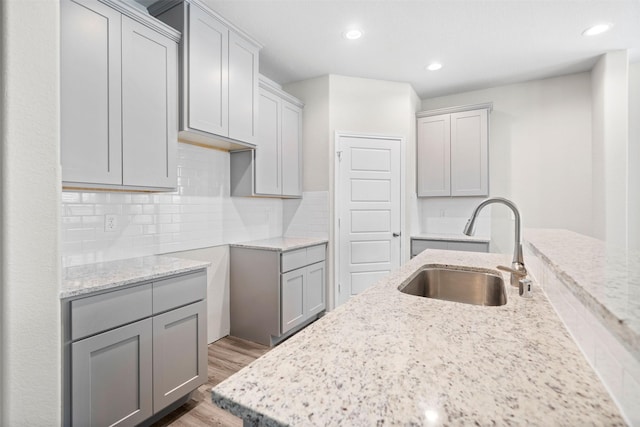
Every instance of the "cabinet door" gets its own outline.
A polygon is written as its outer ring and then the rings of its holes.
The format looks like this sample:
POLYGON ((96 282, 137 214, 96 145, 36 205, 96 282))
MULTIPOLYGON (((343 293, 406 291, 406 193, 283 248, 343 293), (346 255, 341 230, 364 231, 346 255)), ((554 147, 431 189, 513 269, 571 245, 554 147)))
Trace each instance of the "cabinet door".
POLYGON ((152 415, 152 326, 151 319, 147 319, 72 343, 72 426, 135 426, 152 415))
POLYGON ((301 268, 281 275, 281 334, 283 334, 304 322, 305 318, 304 284, 305 280, 305 268, 301 268))
POLYGON ((61 4, 61 148, 62 180, 66 182, 117 185, 122 183, 121 160, 121 50, 121 14, 98 1, 84 0, 63 0, 61 4))
POLYGON ((189 4, 188 58, 189 62, 188 72, 189 76, 188 89, 188 123, 191 128, 210 133, 224 136, 228 136, 228 42, 229 32, 226 26, 193 4, 189 4))
POLYGON ((281 180, 280 174, 281 168, 280 143, 280 98, 262 89, 259 96, 259 112, 260 110, 258 139, 255 154, 255 190, 257 194, 274 195, 279 195, 282 193, 280 184, 281 180))
POLYGON ((418 119, 417 164, 417 195, 422 197, 435 196, 447 196, 451 195, 450 182, 450 116, 446 114, 418 119))
POLYGON ((282 194, 288 196, 302 196, 301 173, 301 166, 302 118, 302 110, 296 106, 285 101, 282 101, 281 115, 281 122, 282 182, 282 194))
POLYGON ((170 188, 176 188, 177 122, 177 47, 176 43, 128 17, 122 17, 122 107, 123 185, 170 188))
POLYGON ((232 31, 229 34, 229 69, 228 73, 229 101, 229 125, 228 136, 233 139, 254 144, 257 138, 258 98, 258 70, 259 53, 258 48, 232 31))
POLYGON ((451 114, 451 196, 483 196, 488 195, 488 129, 487 110, 484 109, 451 114))
POLYGON ((207 381, 206 305, 205 300, 153 317, 153 364, 154 382, 153 386, 154 412, 159 411, 190 392, 207 381))
POLYGON ((311 265, 306 268, 306 274, 304 286, 305 312, 305 317, 308 318, 319 313, 325 309, 325 262, 321 262, 316 264, 311 265))

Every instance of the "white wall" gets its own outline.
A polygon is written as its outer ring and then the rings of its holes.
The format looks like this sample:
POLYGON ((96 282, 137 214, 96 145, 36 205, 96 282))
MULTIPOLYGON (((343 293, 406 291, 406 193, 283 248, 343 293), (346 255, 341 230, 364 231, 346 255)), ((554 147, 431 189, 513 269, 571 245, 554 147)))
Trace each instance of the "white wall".
POLYGON ((286 85, 284 89, 305 102, 304 128, 305 149, 304 162, 305 174, 304 187, 305 191, 328 190, 329 200, 330 229, 329 260, 327 267, 328 287, 328 299, 333 308, 334 292, 334 277, 335 273, 333 243, 334 198, 335 194, 334 179, 335 132, 339 131, 369 134, 386 135, 404 137, 406 144, 406 167, 404 173, 406 208, 404 213, 403 248, 403 259, 408 259, 409 250, 408 245, 411 223, 415 217, 415 112, 419 109, 420 101, 412 87, 405 83, 392 82, 332 75, 286 85))
POLYGON ((61 419, 61 336, 59 292, 60 277, 59 239, 58 235, 60 182, 59 149, 59 2, 55 0, 0 1, 0 101, 1 211, 0 235, 2 245, 1 280, 1 391, 0 426, 59 426, 61 419))
POLYGON ((640 250, 640 63, 629 65, 629 141, 628 166, 629 180, 628 195, 629 213, 628 217, 629 223, 629 248, 635 250, 640 250))
POLYGON ((329 117, 330 108, 329 103, 329 75, 290 84, 284 86, 284 90, 298 98, 304 103, 303 118, 303 191, 329 191, 329 176, 327 166, 330 160, 328 147, 330 138, 329 117))
POLYGON ((629 114, 628 57, 627 51, 617 51, 602 55, 592 71, 593 115, 593 198, 594 226, 593 235, 614 245, 626 247, 628 235, 628 209, 627 198, 628 194, 629 114))
MULTIPOLYGON (((422 110, 488 102, 493 102, 493 111, 490 116, 489 160, 490 164, 490 195, 507 197, 515 202, 521 211, 524 227, 564 228, 588 235, 592 235, 591 152, 591 82, 589 73, 580 73, 560 77, 503 86, 431 99, 422 100, 422 110)), ((509 253, 513 248, 513 225, 507 220, 510 216, 507 209, 493 208, 494 218, 491 228, 498 251, 509 253)), ((470 208, 477 202, 469 200, 470 208)), ((429 203, 428 198, 420 203, 429 203)))

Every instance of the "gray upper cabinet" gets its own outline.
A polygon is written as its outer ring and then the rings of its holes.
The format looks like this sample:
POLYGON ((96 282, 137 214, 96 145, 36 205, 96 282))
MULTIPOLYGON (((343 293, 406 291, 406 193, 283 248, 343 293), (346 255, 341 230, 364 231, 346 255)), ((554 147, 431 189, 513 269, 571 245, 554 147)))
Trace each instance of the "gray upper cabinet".
POLYGON ((282 90, 279 85, 261 76, 259 88, 259 105, 260 115, 258 125, 258 137, 255 150, 236 151, 231 153, 231 196, 267 196, 289 198, 302 197, 302 112, 303 104, 297 99, 282 90))
POLYGON ((62 0, 61 5, 61 156, 63 185, 68 187, 153 189, 164 190, 176 187, 177 104, 177 45, 180 35, 174 30, 142 13, 119 2, 108 0, 62 0))
POLYGON ((488 115, 491 109, 491 104, 477 105, 417 113, 417 197, 485 196, 489 193, 488 170, 488 115))
POLYGON ((61 2, 61 147, 62 179, 66 182, 105 184, 118 185, 122 183, 121 96, 121 55, 119 50, 112 47, 121 45, 121 13, 103 4, 88 0, 66 0, 61 2))
POLYGON ((149 8, 151 14, 181 32, 183 36, 180 43, 180 140, 230 150, 253 148, 257 134, 258 105, 257 90, 260 45, 235 26, 197 0, 171 2, 158 2, 149 8))

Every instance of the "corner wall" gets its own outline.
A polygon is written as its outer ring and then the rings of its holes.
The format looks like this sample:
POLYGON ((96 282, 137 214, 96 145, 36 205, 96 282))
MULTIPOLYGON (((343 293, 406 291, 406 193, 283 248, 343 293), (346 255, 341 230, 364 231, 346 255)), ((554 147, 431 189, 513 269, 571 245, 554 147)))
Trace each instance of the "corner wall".
POLYGON ((0 38, 2 45, 0 53, 0 94, 1 192, 0 235, 2 247, 1 274, 1 392, 0 426, 46 426, 61 425, 61 329, 59 291, 60 284, 59 227, 60 168, 59 163, 59 0, 5 0, 0 3, 0 38))
POLYGON ((628 55, 627 51, 618 51, 603 54, 591 72, 593 100, 593 181, 593 203, 592 208, 594 219, 593 236, 617 246, 626 247, 628 236, 628 165, 629 143, 629 98, 628 55))
POLYGON ((629 213, 628 217, 629 223, 629 228, 628 233, 629 239, 628 244, 630 250, 640 250, 640 63, 629 65, 629 149, 628 158, 629 184, 628 193, 629 213))

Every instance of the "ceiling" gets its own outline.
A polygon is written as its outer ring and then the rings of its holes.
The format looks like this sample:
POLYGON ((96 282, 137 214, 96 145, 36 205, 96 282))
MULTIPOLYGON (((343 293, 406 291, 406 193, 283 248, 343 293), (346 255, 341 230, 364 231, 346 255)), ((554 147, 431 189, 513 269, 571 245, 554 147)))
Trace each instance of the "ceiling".
POLYGON ((589 70, 603 52, 629 48, 631 62, 640 62, 640 0, 326 0, 203 0, 207 5, 244 30, 264 45, 260 58, 260 69, 263 74, 282 84, 329 74, 336 74, 410 83, 422 99, 477 89, 589 70), (615 24, 609 32, 593 37, 581 36, 584 29, 600 22, 609 22, 615 24), (355 41, 346 40, 342 35, 345 30, 356 26, 364 32, 363 37, 355 41), (434 60, 444 64, 440 71, 428 71, 424 68, 434 60))

